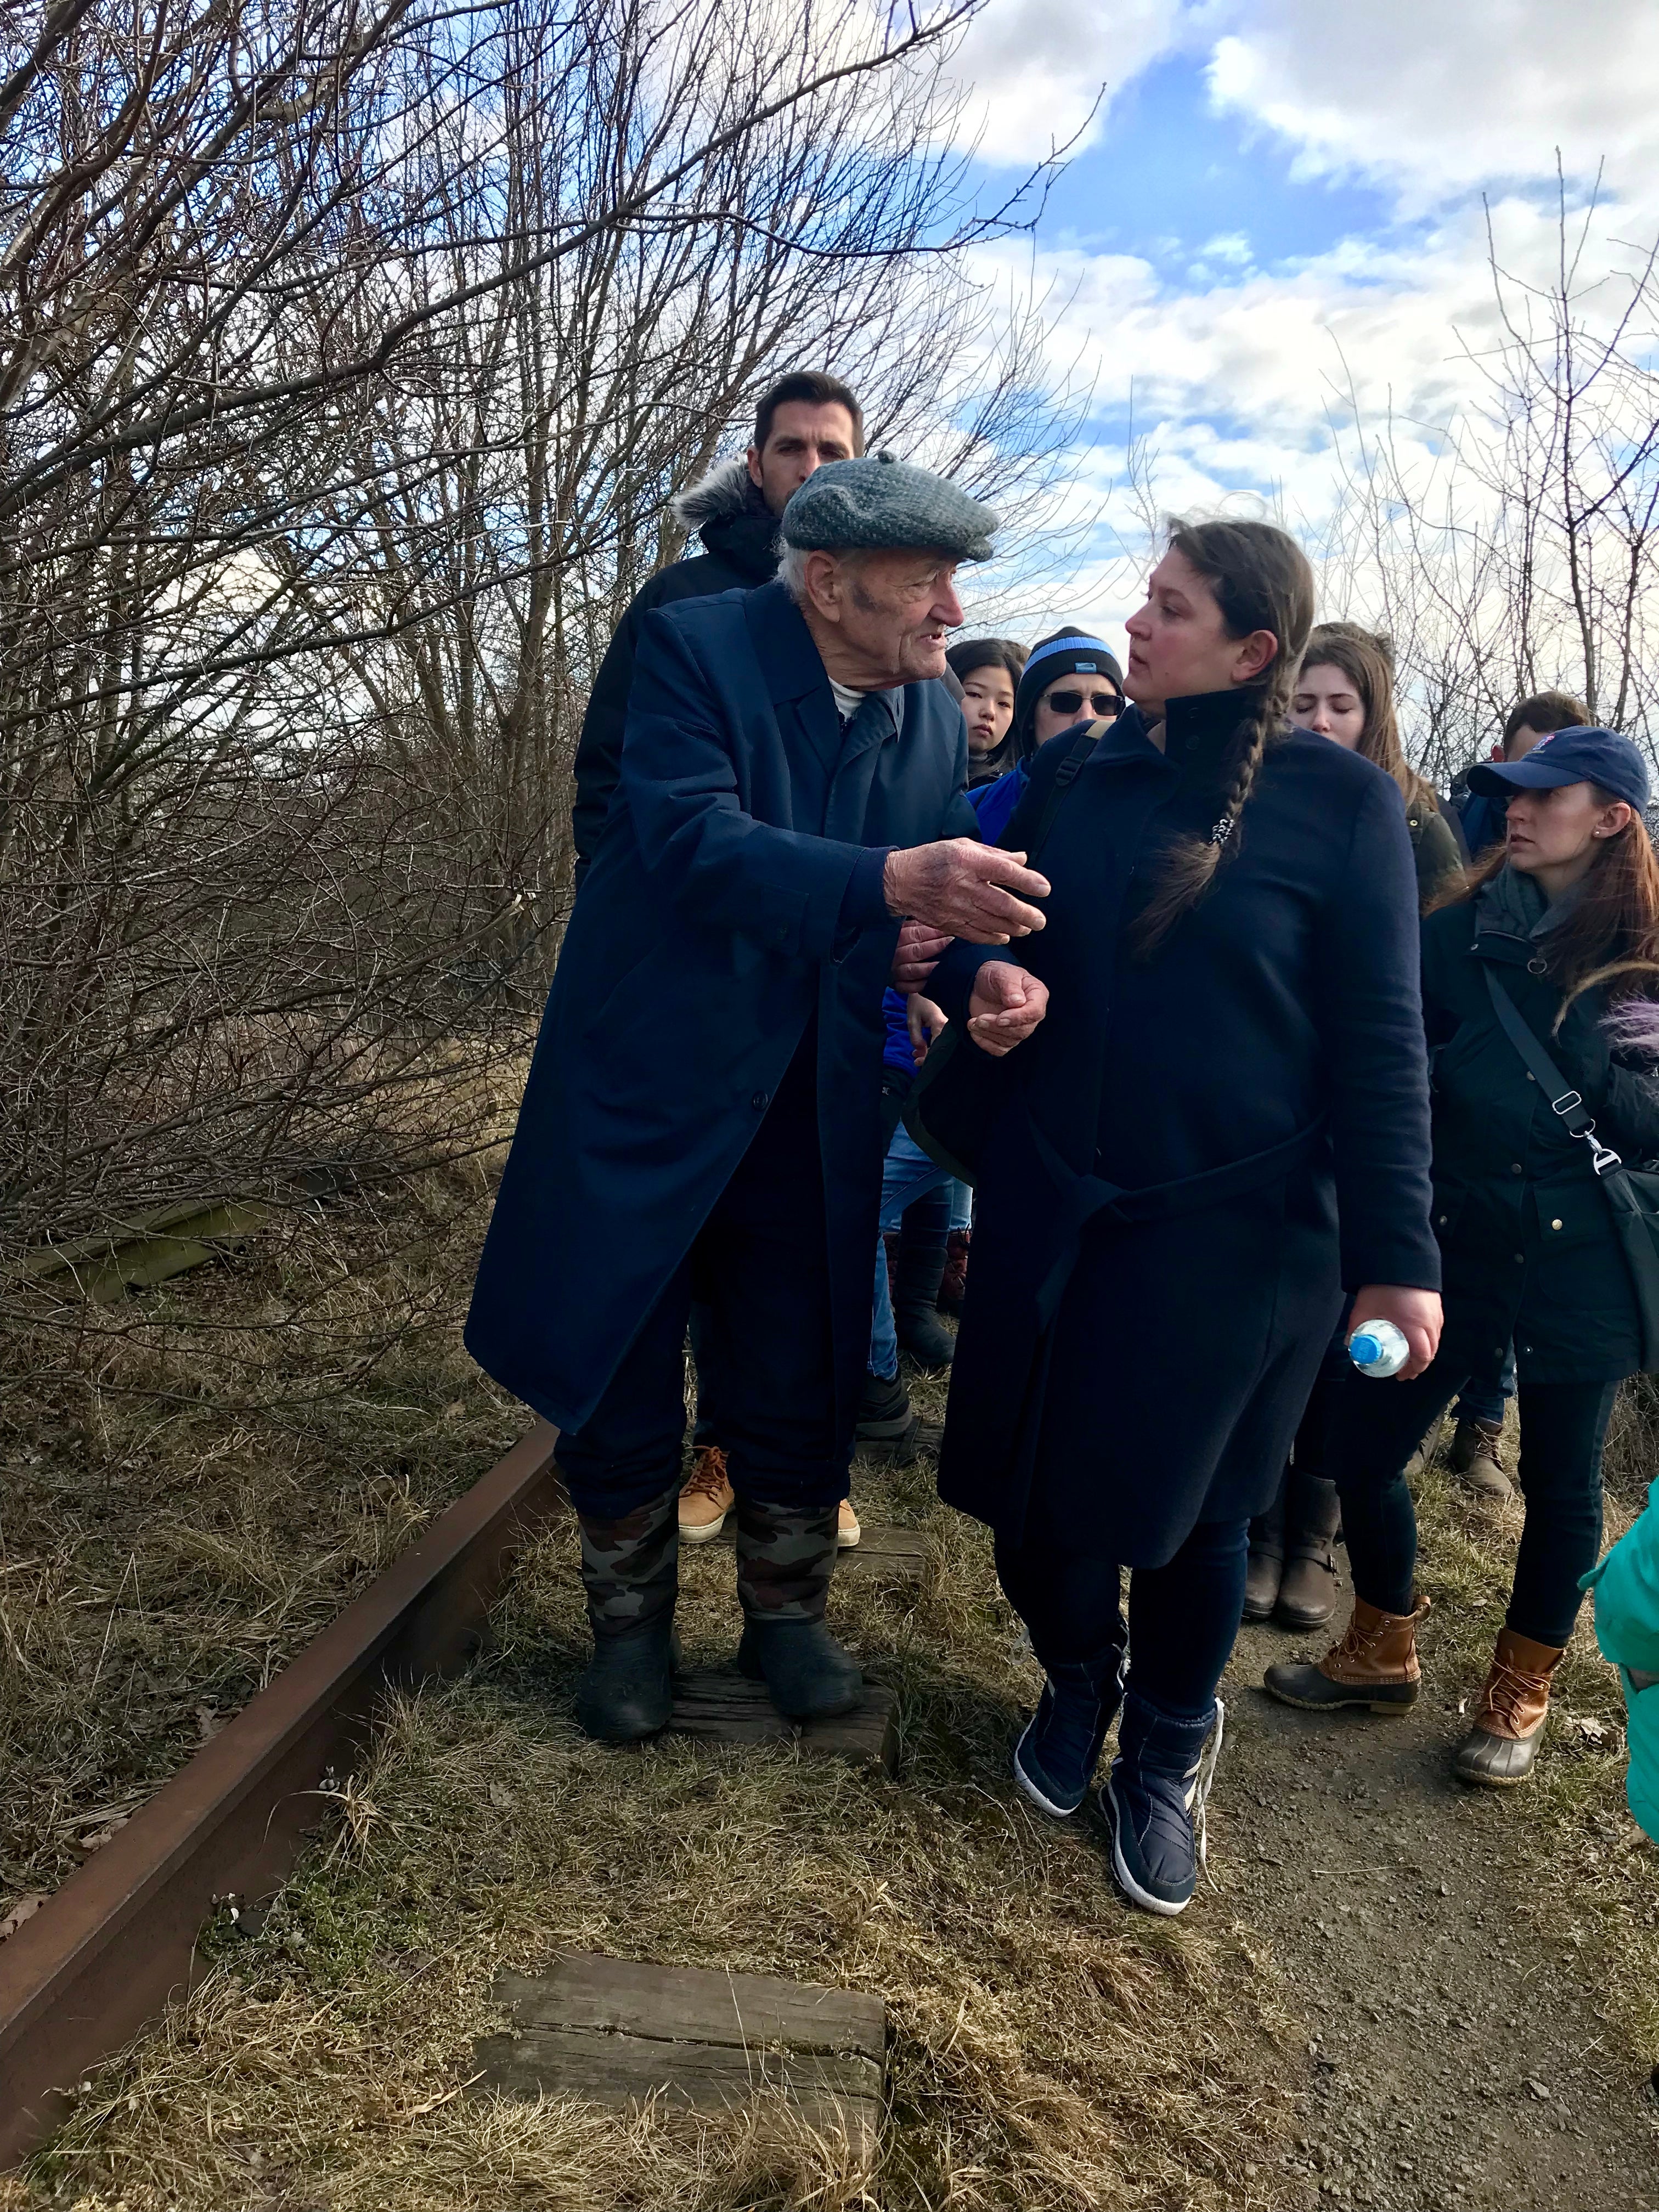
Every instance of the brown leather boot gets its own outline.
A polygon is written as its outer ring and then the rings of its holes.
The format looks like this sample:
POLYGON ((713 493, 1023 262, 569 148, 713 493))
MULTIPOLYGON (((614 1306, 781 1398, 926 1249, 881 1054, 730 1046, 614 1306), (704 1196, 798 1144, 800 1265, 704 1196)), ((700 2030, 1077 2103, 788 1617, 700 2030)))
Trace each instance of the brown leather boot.
POLYGON ((1457 1420, 1445 1462, 1463 1485, 1480 1495, 1500 1500, 1513 1496, 1513 1486, 1504 1468, 1501 1455, 1502 1422, 1464 1419, 1457 1420))
POLYGON ((1420 1687, 1420 1669, 1415 1649, 1415 1627, 1431 1607, 1427 1597, 1419 1596, 1410 1616, 1390 1616, 1356 1595, 1352 1619, 1345 1635, 1317 1664, 1279 1662, 1267 1668, 1263 1682, 1269 1692, 1282 1702, 1306 1710, 1321 1711, 1366 1705, 1376 1715, 1403 1712, 1415 1702, 1420 1687))
POLYGON ((1525 1780, 1532 1771, 1548 1708, 1551 1682, 1564 1650, 1532 1641, 1505 1626, 1499 1633, 1492 1665, 1474 1710, 1473 1728, 1454 1754, 1453 1771, 1459 1780, 1487 1786, 1509 1787, 1525 1780))
POLYGON ((948 1232, 946 1263, 937 1299, 938 1311, 961 1318, 965 1300, 966 1278, 971 1240, 971 1231, 952 1230, 948 1232))
POLYGON ((1301 1633, 1322 1627, 1333 1617, 1338 1602, 1339 1573, 1334 1547, 1342 1516, 1334 1480, 1292 1469, 1287 1489, 1285 1522, 1285 1563, 1274 1614, 1279 1626, 1301 1633))

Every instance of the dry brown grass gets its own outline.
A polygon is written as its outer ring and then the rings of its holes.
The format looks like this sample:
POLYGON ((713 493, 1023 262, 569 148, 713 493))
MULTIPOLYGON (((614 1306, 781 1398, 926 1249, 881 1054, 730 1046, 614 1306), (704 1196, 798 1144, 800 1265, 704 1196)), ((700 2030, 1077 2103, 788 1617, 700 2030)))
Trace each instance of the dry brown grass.
MULTIPOLYGON (((674 1742, 623 1755, 586 1743, 569 1723, 568 1689, 585 1642, 570 1535, 556 1531, 526 1563, 499 1612, 497 1652, 483 1672, 392 1707, 374 1759, 257 1934, 216 1934, 210 1974, 187 2004, 98 2076, 17 2201, 105 2212, 368 2212, 369 2208, 675 2206, 710 2212, 763 2207, 1235 2207, 1254 2201, 1243 2173, 1291 2124, 1294 2027, 1252 1967, 1248 1937, 1214 1907, 1174 1928, 1126 1913, 1088 1837, 1050 1829, 1013 1792, 1006 1747, 1036 1680, 979 1531, 937 1506, 927 1464, 890 1476, 860 1473, 864 1510, 927 1527, 936 1559, 921 1586, 843 1577, 835 1600, 842 1630, 902 1698, 903 1744, 896 1781, 777 1749, 727 1752, 674 1742), (705 2123, 664 2111, 640 2117, 565 2103, 501 2106, 466 2094, 473 2038, 502 2024, 489 1994, 497 1968, 539 1965, 564 1946, 842 1984, 882 1993, 891 2021, 890 2098, 877 2172, 860 2175, 842 2148, 739 2114, 705 2123)), ((178 1695, 200 1699, 204 1668, 227 1705, 258 1679, 237 1636, 252 1621, 297 1637, 496 1446, 500 1409, 461 1370, 451 1329, 410 1341, 371 1396, 297 1420, 286 1479, 262 1480, 269 1443, 216 1445, 210 1402, 129 1437, 122 1522, 106 1556, 139 1552, 143 1604, 84 1608, 125 1666, 162 1638, 163 1596, 198 1640, 172 1656, 178 1695), (354 1530, 392 1500, 378 1544, 354 1530), (201 1462, 179 1497, 189 1437, 201 1462)), ((681 1625, 692 1656, 723 1658, 733 1640, 732 1558, 727 1551, 687 1559, 681 1625)), ((82 1727, 88 1769, 160 1771, 188 1729, 125 1741, 125 1703, 82 1727)), ((85 1683, 92 1627, 53 1629, 85 1683)), ((237 1271, 214 1288, 228 1311, 253 1277, 237 1271)))
POLYGON ((111 1310, 52 1298, 45 1289, 9 1297, 0 1418, 0 1919, 21 1894, 51 1890, 80 1860, 79 1840, 138 1801, 243 1704, 523 1428, 524 1413, 487 1384, 459 1348, 457 1322, 481 1227, 486 1170, 474 1161, 404 1184, 392 1202, 368 1194, 295 1214, 253 1238, 227 1266, 199 1271, 111 1310))
MULTIPOLYGON (((771 1749, 726 1752, 675 1742, 624 1755, 586 1743, 568 1718, 584 1635, 569 1534, 555 1531, 526 1561, 499 1610, 495 1656, 466 1680, 395 1704, 374 1759, 258 1931, 216 1931, 197 1994, 94 2080, 58 2142, 0 2203, 114 2212, 494 2212, 494 2207, 737 2212, 762 2208, 1289 2209, 1278 2160, 1305 2071, 1301 2027, 1253 1937, 1211 1893, 1177 1926, 1125 1913, 1090 1838, 1043 1824, 1010 1786, 1007 1742, 1037 1679, 976 1528, 938 1507, 927 1463, 858 1478, 862 1510, 928 1530, 933 1564, 920 1585, 843 1576, 833 1599, 842 1630, 901 1697, 903 1748, 896 1780, 771 1749), (785 1975, 878 1991, 892 2023, 889 2104, 876 2172, 860 2174, 841 2147, 751 2112, 702 2123, 683 2113, 498 2103, 468 2093, 474 2037, 503 2025, 489 1992, 500 1966, 538 1966, 563 1947, 785 1975)), ((85 1378, 15 1388, 3 1403, 18 1480, 6 1502, 0 1724, 20 1788, 8 1795, 6 1891, 47 1886, 75 1861, 78 1820, 153 1783, 195 1743, 200 1706, 228 1712, 523 1425, 465 1361, 455 1330, 486 1185, 457 1170, 405 1194, 394 1211, 357 1201, 118 1315, 85 1378)), ((1571 1723, 1618 1717, 1614 1683, 1583 1636, 1569 1661, 1541 1779, 1512 1802, 1542 1879, 1522 1907, 1574 1931, 1635 2039, 1659 2048, 1659 1859, 1630 1844, 1616 1736, 1595 1747, 1571 1723)), ((1439 1668, 1478 1674, 1500 1606, 1519 1510, 1493 1516, 1433 1475, 1422 1485, 1425 1570, 1438 1596, 1439 1668)), ((681 1624, 693 1659, 724 1658, 734 1634, 729 1552, 687 1558, 681 1624)), ((1652 1437, 1631 1415, 1610 1458, 1611 1525, 1638 1504, 1652 1437)))

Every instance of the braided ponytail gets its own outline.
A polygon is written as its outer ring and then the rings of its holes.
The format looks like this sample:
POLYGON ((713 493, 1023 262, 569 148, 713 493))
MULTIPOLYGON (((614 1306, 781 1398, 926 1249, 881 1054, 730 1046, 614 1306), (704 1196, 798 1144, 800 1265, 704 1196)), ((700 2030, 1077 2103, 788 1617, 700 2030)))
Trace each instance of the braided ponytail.
POLYGON ((1170 526, 1169 550, 1178 552, 1210 584, 1229 637, 1243 638, 1260 629, 1273 633, 1279 647, 1260 686, 1252 688, 1255 705, 1234 738, 1227 760, 1224 806, 1206 837, 1182 836, 1170 847, 1148 901, 1133 926, 1132 940, 1138 956, 1145 959, 1204 894, 1228 854, 1237 848, 1239 826, 1267 750, 1286 728, 1297 671, 1312 625, 1315 583, 1307 559, 1287 534, 1270 525, 1249 520, 1192 523, 1176 520, 1170 526))

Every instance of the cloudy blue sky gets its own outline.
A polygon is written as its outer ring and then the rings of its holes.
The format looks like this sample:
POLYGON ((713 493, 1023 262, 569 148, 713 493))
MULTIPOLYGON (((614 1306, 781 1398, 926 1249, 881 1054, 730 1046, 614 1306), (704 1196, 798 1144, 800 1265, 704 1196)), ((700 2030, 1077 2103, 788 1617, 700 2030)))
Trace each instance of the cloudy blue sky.
POLYGON ((987 185, 997 185, 1079 128, 1103 82, 1105 99, 1050 198, 1034 246, 1004 257, 1057 307, 1048 348, 1055 371, 1075 366, 1094 384, 1093 409, 1063 507, 1087 539, 1067 605, 1110 623, 1127 610, 1141 543, 1122 477, 1127 422, 1152 438, 1160 504, 1212 507, 1258 495, 1316 532, 1332 509, 1342 426, 1356 407, 1370 425, 1389 411, 1426 453, 1477 394, 1479 356, 1494 332, 1487 218, 1505 264, 1522 276, 1547 274, 1554 254, 1558 149, 1575 207, 1602 180, 1585 275, 1616 267, 1659 230, 1659 5, 1649 0, 991 0, 957 60, 987 185))

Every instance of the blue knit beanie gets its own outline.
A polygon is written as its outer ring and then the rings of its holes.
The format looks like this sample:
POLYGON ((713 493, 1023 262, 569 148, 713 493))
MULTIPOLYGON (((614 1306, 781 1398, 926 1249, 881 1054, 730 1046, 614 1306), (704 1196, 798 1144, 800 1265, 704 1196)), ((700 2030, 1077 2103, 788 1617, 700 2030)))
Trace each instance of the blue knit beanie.
POLYGON ((1035 646, 1028 659, 1016 693, 1015 728, 1021 728, 1033 719, 1038 698, 1057 679, 1067 674, 1107 676, 1121 696, 1123 690, 1123 672, 1115 655, 1100 638, 1079 630, 1068 630, 1035 646))

